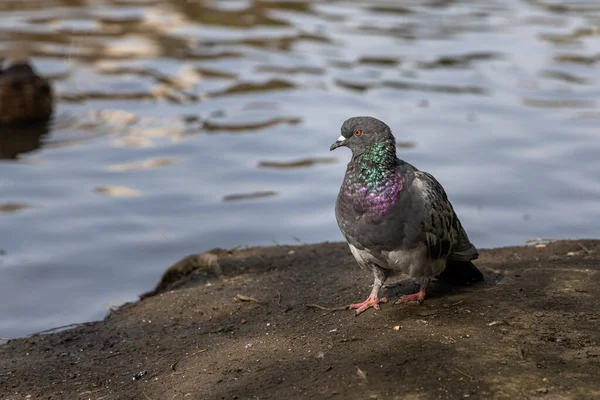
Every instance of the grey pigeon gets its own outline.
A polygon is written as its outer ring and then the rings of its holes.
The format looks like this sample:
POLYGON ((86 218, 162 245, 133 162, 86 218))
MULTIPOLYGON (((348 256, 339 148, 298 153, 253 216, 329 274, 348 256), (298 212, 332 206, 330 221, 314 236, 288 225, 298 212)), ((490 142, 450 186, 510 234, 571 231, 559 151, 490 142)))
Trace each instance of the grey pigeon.
POLYGON ((397 303, 424 300, 429 283, 435 277, 448 280, 479 281, 484 277, 471 261, 478 257, 478 252, 467 236, 441 184, 431 175, 398 158, 396 154, 396 141, 390 129, 384 122, 372 117, 354 117, 345 121, 341 128, 341 135, 329 150, 345 146, 353 152, 336 203, 335 211, 338 224, 359 266, 373 270, 374 282, 370 296, 364 302, 350 305, 357 315, 371 307, 379 310, 379 304, 388 300, 378 297, 382 285, 389 276, 400 273, 418 280, 421 286, 419 292, 401 297, 397 303))

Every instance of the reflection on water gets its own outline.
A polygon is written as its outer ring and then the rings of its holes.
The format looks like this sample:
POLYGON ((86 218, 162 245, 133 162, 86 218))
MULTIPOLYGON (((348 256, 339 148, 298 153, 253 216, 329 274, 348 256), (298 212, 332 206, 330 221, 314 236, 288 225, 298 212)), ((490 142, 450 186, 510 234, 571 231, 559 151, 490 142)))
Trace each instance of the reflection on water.
POLYGON ((16 160, 21 155, 35 150, 41 147, 43 139, 49 130, 48 122, 39 122, 35 123, 30 123, 6 125, 0 125, 0 160, 16 160))
POLYGON ((234 194, 228 195, 223 197, 223 201, 235 201, 255 199, 259 198, 275 196, 277 193, 273 191, 255 191, 257 192, 238 194, 234 194))
POLYGON ((103 194, 114 197, 134 197, 141 196, 142 192, 138 190, 123 186, 106 186, 104 187, 98 187, 94 189, 95 193, 103 194))
POLYGON ((176 159, 160 158, 155 158, 136 162, 119 164, 111 165, 107 167, 107 171, 117 172, 136 171, 144 170, 159 167, 165 166, 172 165, 176 163, 176 159))
POLYGON ((286 162, 264 161, 260 161, 258 164, 259 167, 280 169, 297 168, 308 167, 319 164, 330 164, 336 162, 336 158, 326 157, 320 158, 311 158, 292 161, 286 162))
POLYGON ((300 118, 273 118, 262 121, 250 122, 252 121, 233 123, 235 122, 220 122, 215 120, 203 122, 202 127, 205 132, 217 132, 222 131, 230 133, 237 132, 247 133, 251 131, 260 130, 282 124, 290 124, 294 125, 300 123, 300 118))
POLYGON ((0 249, 7 250, 0 260, 0 337, 15 336, 70 323, 102 318, 109 306, 131 300, 155 285, 164 269, 182 256, 214 247, 341 240, 332 209, 349 155, 343 152, 332 157, 328 146, 338 137, 341 122, 352 115, 373 115, 389 123, 398 140, 398 152, 404 159, 436 175, 446 188, 473 241, 481 247, 519 244, 533 237, 588 237, 597 235, 596 227, 600 214, 600 138, 598 131, 600 5, 591 1, 550 2, 529 0, 455 1, 376 0, 364 1, 186 1, 124 0, 27 2, 12 0, 0 2, 0 58, 30 57, 38 72, 53 82, 57 103, 53 125, 0 132, 0 249))
POLYGON ((14 212, 28 208, 32 207, 31 206, 26 204, 20 203, 2 203, 4 204, 0 204, 0 213, 9 213, 14 212))

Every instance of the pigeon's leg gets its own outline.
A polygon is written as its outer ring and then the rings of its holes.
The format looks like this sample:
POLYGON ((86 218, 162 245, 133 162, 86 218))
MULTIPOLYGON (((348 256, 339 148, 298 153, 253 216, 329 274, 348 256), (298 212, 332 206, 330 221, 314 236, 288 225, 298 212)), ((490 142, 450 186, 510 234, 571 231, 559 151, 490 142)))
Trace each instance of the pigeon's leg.
POLYGON ((352 304, 348 307, 351 309, 356 309, 356 315, 361 313, 372 307, 376 309, 380 309, 379 303, 383 303, 387 302, 387 298, 378 298, 378 294, 381 288, 387 277, 384 271, 380 267, 373 266, 372 268, 374 276, 374 282, 372 290, 369 296, 365 301, 361 303, 352 304))
POLYGON ((424 300, 426 295, 426 291, 431 280, 431 278, 422 278, 419 292, 412 294, 408 295, 404 295, 394 304, 400 304, 412 301, 417 301, 418 304, 421 304, 424 300))

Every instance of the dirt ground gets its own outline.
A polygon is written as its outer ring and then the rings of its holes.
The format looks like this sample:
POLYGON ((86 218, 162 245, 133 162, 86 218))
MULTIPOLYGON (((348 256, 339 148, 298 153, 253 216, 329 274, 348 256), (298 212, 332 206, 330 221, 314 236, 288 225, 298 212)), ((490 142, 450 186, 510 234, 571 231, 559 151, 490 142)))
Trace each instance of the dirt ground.
MULTIPOLYGON (((210 269, 190 267, 166 274, 169 281, 158 286, 164 291, 112 312, 104 321, 86 324, 70 330, 9 341, 0 347, 0 399, 368 399, 600 399, 600 241, 561 241, 543 248, 516 247, 482 251, 477 264, 486 274, 486 283, 463 288, 437 283, 423 305, 386 303, 380 311, 369 310, 356 318, 351 310, 330 311, 306 306, 311 303, 332 308, 365 299, 372 283, 370 274, 358 268, 345 244, 329 243, 294 247, 284 246, 215 252, 223 274, 219 279, 210 269)), ((413 282, 395 279, 387 290, 392 300, 416 288, 413 282)))

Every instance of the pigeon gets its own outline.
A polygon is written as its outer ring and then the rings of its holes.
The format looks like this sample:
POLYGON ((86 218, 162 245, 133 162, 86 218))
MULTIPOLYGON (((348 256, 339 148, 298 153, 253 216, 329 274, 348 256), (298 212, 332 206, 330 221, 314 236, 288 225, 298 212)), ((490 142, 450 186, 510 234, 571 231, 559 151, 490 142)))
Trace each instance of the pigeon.
POLYGON ((483 281, 483 275, 471 261, 478 258, 477 249, 470 241, 441 184, 431 175, 398 158, 396 154, 396 141, 388 125, 374 117, 361 116, 348 119, 341 126, 341 135, 330 147, 331 151, 343 146, 348 147, 352 152, 335 206, 336 219, 354 257, 361 268, 373 270, 374 282, 370 295, 364 302, 350 305, 349 309, 356 309, 356 316, 370 308, 380 309, 378 304, 388 302, 386 298, 378 298, 380 289, 388 277, 397 274, 404 274, 420 282, 420 290, 416 293, 402 296, 396 304, 415 301, 421 304, 425 298, 429 283, 435 277, 446 280, 483 281))

